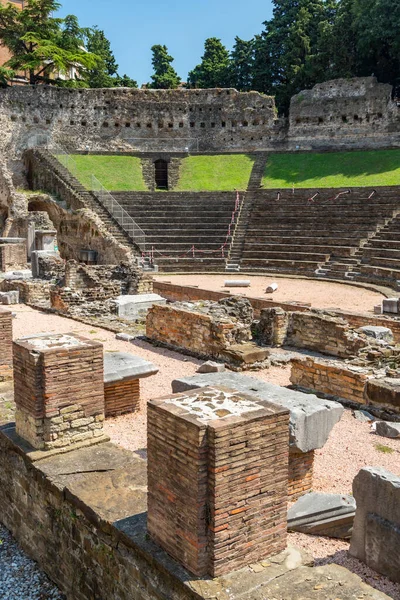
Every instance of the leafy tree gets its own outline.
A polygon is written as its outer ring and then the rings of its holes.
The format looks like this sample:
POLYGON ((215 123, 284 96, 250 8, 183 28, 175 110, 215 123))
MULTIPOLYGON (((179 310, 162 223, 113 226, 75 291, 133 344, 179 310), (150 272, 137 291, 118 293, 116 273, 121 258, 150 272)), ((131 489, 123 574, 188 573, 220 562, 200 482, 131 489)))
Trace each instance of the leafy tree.
POLYGON ((12 78, 16 72, 27 72, 29 83, 34 85, 42 82, 55 83, 54 78, 68 73, 71 68, 79 66, 82 70, 95 67, 97 58, 94 54, 85 51, 82 45, 82 36, 75 18, 65 19, 65 29, 61 27, 64 22, 62 19, 51 17, 52 13, 59 8, 59 4, 54 0, 27 0, 27 4, 22 10, 18 10, 14 5, 0 6, 0 41, 9 49, 12 56, 4 66, 3 75, 8 80, 12 78))
POLYGON ((129 76, 125 74, 122 76, 117 75, 117 76, 114 81, 114 86, 117 87, 137 88, 138 86, 137 81, 129 77, 129 76))
POLYGON ((153 54, 152 63, 154 69, 154 73, 151 77, 152 81, 149 87, 153 89, 174 89, 178 87, 181 81, 177 73, 171 64, 174 59, 168 52, 166 45, 153 45, 151 49, 153 54))
POLYGON ((200 64, 195 67, 188 75, 188 85, 191 87, 203 88, 226 87, 229 83, 229 53, 219 38, 213 38, 208 38, 205 42, 205 49, 200 64))
POLYGON ((115 57, 111 49, 111 45, 104 32, 96 27, 87 30, 86 41, 86 47, 88 51, 97 55, 100 58, 94 68, 87 71, 86 77, 89 87, 94 88, 108 88, 113 87, 114 79, 117 74, 118 66, 116 62, 115 57))
POLYGON ((231 86, 241 91, 248 91, 252 89, 255 47, 255 43, 254 40, 245 41, 238 37, 236 37, 234 46, 230 56, 229 71, 229 82, 231 86))

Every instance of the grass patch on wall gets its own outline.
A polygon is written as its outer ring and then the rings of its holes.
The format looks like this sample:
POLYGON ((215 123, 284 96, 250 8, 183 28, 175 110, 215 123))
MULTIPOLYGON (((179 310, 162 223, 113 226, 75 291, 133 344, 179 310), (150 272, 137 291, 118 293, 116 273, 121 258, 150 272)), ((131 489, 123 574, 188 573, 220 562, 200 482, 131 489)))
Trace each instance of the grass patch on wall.
MULTIPOLYGON (((88 189, 92 189, 91 175, 93 174, 109 191, 147 191, 143 178, 140 158, 131 156, 103 155, 73 155, 77 171, 75 175, 80 182, 88 189)), ((59 158, 63 162, 62 157, 59 158)))
POLYGON ((307 188, 312 188, 384 186, 400 185, 400 150, 392 150, 360 151, 354 152, 277 154, 269 156, 262 181, 262 187, 266 189, 279 188, 307 188))
POLYGON ((232 154, 234 155, 194 156, 190 156, 182 160, 180 170, 180 176, 178 184, 175 189, 178 191, 221 191, 246 190, 247 188, 255 157, 247 154, 232 154))

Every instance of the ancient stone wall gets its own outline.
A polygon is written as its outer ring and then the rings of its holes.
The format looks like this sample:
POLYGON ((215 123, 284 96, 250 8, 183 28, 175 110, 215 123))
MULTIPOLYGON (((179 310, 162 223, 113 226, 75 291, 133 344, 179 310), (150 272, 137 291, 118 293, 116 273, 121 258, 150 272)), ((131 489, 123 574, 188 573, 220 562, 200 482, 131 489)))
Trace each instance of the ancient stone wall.
POLYGON ((27 268, 27 248, 25 243, 11 243, 1 244, 0 242, 0 272, 3 272, 27 268))
POLYGON ((4 309, 0 309, 0 350, 1 348, 0 357, 0 381, 4 380, 12 375, 12 312, 4 309))
POLYGON ((290 138, 296 141, 301 148, 317 149, 369 148, 396 145, 400 145, 400 109, 391 97, 392 89, 390 85, 377 83, 374 77, 343 79, 330 81, 316 85, 313 89, 303 91, 292 98, 290 109, 290 138))
POLYGON ((19 293, 19 299, 21 303, 33 305, 49 304, 50 298, 50 281, 32 280, 4 280, 0 282, 0 291, 7 292, 17 290, 19 293))

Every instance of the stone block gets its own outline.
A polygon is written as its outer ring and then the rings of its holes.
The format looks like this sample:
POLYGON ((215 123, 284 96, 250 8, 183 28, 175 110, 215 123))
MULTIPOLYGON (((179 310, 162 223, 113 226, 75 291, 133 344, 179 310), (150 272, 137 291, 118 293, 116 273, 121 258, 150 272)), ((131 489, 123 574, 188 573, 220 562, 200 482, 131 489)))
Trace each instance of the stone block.
POLYGON ((208 361, 204 363, 197 369, 197 373, 206 373, 221 372, 225 372, 225 366, 223 363, 219 363, 211 361, 208 361))
POLYGON ((224 282, 224 286, 229 288, 232 287, 250 287, 251 283, 250 280, 227 280, 224 282))
POLYGON ((135 338, 135 336, 125 333, 117 333, 115 337, 116 337, 117 340, 121 340, 123 341, 130 342, 134 340, 135 338))
POLYGON ((12 305, 19 304, 19 291, 17 290, 12 290, 14 291, 4 292, 0 292, 0 304, 7 305, 12 305))
POLYGON ((380 573, 388 577, 395 582, 400 582, 400 478, 386 470, 382 468, 367 467, 360 470, 353 482, 353 493, 357 506, 350 547, 350 554, 380 573))
POLYGON ((342 539, 347 539, 351 537, 356 508, 356 503, 353 497, 349 495, 314 493, 309 493, 301 498, 289 508, 288 515, 288 530, 298 532, 315 535, 332 537, 342 539))
POLYGON ((361 327, 358 331, 372 338, 385 341, 389 343, 393 343, 393 335, 392 331, 388 328, 379 326, 371 326, 369 325, 361 327))
POLYGON ((382 302, 382 312, 384 313, 397 314, 399 313, 399 298, 384 298, 382 302))
POLYGON ((266 289, 266 293, 273 293, 278 290, 278 284, 276 283, 271 283, 266 289))
POLYGON ((377 435, 384 437, 395 439, 400 437, 400 423, 389 422, 383 421, 377 421, 375 425, 375 430, 377 435))
POLYGON ((166 299, 156 294, 140 294, 138 295, 123 295, 116 298, 115 302, 117 313, 119 317, 128 320, 135 320, 146 316, 148 310, 155 304, 162 305, 166 304, 166 299))
POLYGON ((157 374, 159 370, 157 366, 150 362, 134 355, 129 353, 117 352, 104 353, 104 383, 113 383, 119 381, 126 381, 148 377, 157 374))
POLYGON ((55 251, 41 250, 36 250, 31 252, 31 259, 32 277, 36 279, 41 277, 40 267, 39 264, 39 259, 42 257, 57 258, 61 257, 60 256, 59 252, 55 251))
POLYGON ((294 391, 250 377, 236 373, 212 373, 176 379, 172 383, 172 389, 174 393, 215 385, 221 385, 235 389, 239 392, 253 395, 259 399, 261 405, 271 402, 290 410, 290 446, 292 451, 308 452, 324 446, 334 425, 339 421, 345 409, 338 403, 319 399, 314 395, 294 391))

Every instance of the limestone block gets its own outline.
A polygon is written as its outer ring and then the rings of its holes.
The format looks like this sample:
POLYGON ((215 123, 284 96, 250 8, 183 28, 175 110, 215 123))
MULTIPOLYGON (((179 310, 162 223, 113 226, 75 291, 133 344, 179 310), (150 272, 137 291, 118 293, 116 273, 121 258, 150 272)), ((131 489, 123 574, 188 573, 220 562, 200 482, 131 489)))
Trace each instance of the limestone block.
POLYGON ((382 340, 392 344, 393 341, 393 335, 392 331, 388 328, 379 326, 371 326, 370 325, 361 327, 358 331, 368 336, 378 340, 382 340))
POLYGON ((357 507, 349 553, 378 572, 387 576, 394 581, 400 582, 400 478, 382 468, 367 467, 360 470, 353 482, 353 494, 356 501, 357 507))
POLYGON ((118 316, 128 320, 135 320, 141 317, 145 317, 149 309, 155 304, 166 305, 166 299, 156 294, 140 294, 138 295, 123 295, 116 298, 115 301, 118 316))
POLYGON ((134 340, 135 338, 135 336, 125 333, 117 333, 115 337, 116 337, 117 340, 121 340, 123 341, 130 342, 134 340))
POLYGON ((377 435, 384 437, 395 439, 396 438, 400 438, 400 423, 389 422, 383 421, 377 421, 376 424, 376 428, 375 430, 377 435))
POLYGON ((157 374, 160 369, 152 363, 134 355, 129 353, 117 352, 112 352, 104 354, 104 382, 109 383, 119 381, 126 381, 148 377, 157 374))
POLYGON ((399 298, 387 298, 382 300, 382 312, 385 313, 398 314, 399 312, 399 298))
POLYGON ((224 282, 224 286, 227 287, 250 287, 251 283, 249 280, 227 280, 224 282))
POLYGON ((4 292, 0 292, 0 304, 7 305, 19 304, 19 291, 15 290, 14 291, 4 292))
POLYGON ((223 363, 219 363, 211 361, 208 361, 204 363, 197 369, 197 373, 206 373, 221 372, 225 372, 225 366, 223 363))
POLYGON ((49 257, 60 257, 59 252, 55 251, 40 250, 36 250, 31 252, 31 258, 32 278, 40 278, 39 259, 40 256, 49 257))
POLYGON ((356 508, 356 503, 353 497, 349 495, 314 493, 308 493, 291 506, 288 512, 288 530, 309 534, 326 536, 343 539, 349 539, 351 535, 356 508))
POLYGON ((302 393, 268 383, 255 378, 235 373, 212 373, 176 379, 172 383, 172 389, 174 393, 182 392, 193 389, 219 385, 225 386, 257 397, 262 405, 266 402, 271 402, 290 410, 290 449, 293 451, 308 452, 324 446, 334 425, 339 421, 345 409, 338 403, 319 399, 315 395, 302 393))
POLYGON ((266 289, 266 293, 273 293, 278 290, 278 284, 276 283, 271 283, 266 289))

